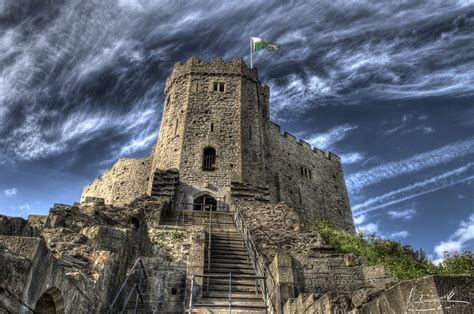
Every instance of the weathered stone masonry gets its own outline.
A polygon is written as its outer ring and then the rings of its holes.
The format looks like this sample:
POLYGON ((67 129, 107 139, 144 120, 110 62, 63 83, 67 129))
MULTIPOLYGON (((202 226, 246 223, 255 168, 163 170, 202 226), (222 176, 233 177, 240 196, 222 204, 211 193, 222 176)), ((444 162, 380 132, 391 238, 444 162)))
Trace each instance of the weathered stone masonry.
POLYGON ((143 159, 121 159, 112 168, 84 189, 82 200, 87 196, 102 197, 109 204, 123 205, 133 200, 133 195, 151 194, 155 171, 177 169, 180 174, 179 189, 190 203, 199 195, 206 194, 215 197, 231 197, 232 182, 268 189, 271 203, 284 202, 297 209, 302 219, 308 223, 323 218, 330 220, 336 227, 350 232, 355 231, 340 161, 336 155, 311 148, 308 143, 296 140, 293 135, 286 133, 282 134, 279 126, 270 121, 269 110, 270 89, 259 82, 256 69, 249 69, 240 58, 225 62, 221 59, 214 59, 208 62, 191 57, 185 64, 177 63, 165 84, 165 101, 159 136, 150 156, 143 159), (213 171, 203 171, 203 151, 209 148, 216 151, 213 171))

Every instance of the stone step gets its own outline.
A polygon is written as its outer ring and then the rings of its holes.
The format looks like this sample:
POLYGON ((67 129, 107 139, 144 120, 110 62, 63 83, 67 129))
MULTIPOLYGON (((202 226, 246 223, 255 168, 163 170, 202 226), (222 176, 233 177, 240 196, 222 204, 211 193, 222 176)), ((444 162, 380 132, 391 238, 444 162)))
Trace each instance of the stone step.
POLYGON ((211 266, 211 270, 210 273, 213 274, 226 274, 232 273, 232 276, 236 275, 234 276, 238 277, 240 275, 246 275, 253 276, 255 275, 255 271, 253 269, 249 269, 229 268, 212 268, 211 266))
MULTIPOLYGON (((241 286, 254 287, 255 285, 255 279, 245 278, 232 278, 232 284, 237 286, 241 286)), ((227 285, 228 287, 228 283, 229 279, 224 277, 220 278, 218 278, 212 277, 214 278, 210 278, 210 285, 216 285, 220 286, 220 285, 224 286, 227 285)))
POLYGON ((230 269, 241 269, 246 270, 244 269, 252 270, 253 272, 254 268, 250 265, 248 265, 243 263, 239 264, 219 263, 213 262, 211 259, 211 269, 219 268, 230 269))
MULTIPOLYGON (((253 292, 254 293, 244 292, 232 292, 232 299, 234 299, 237 301, 242 301, 240 300, 246 301, 259 302, 263 302, 262 296, 261 295, 257 295, 253 292)), ((203 291, 203 298, 222 299, 222 298, 227 299, 228 299, 229 295, 228 291, 208 291, 210 292, 203 291)))
POLYGON ((211 250, 216 250, 235 251, 243 251, 247 252, 247 250, 245 246, 244 246, 242 242, 228 243, 218 242, 211 239, 211 250))
POLYGON ((211 255, 211 262, 226 264, 236 264, 234 263, 243 264, 251 264, 251 260, 247 257, 249 256, 234 256, 230 257, 228 256, 216 257, 211 255))
MULTIPOLYGON (((234 284, 234 282, 232 282, 232 291, 239 292, 251 293, 255 294, 255 282, 246 285, 240 284, 234 284)), ((226 284, 218 284, 210 283, 209 290, 212 291, 227 291, 228 293, 228 287, 229 289, 228 283, 226 284)), ((207 282, 204 283, 204 288, 202 289, 206 290, 207 288, 207 282)), ((260 295, 260 290, 259 293, 260 295)))
MULTIPOLYGON (((207 313, 218 314, 226 314, 230 313, 228 301, 226 305, 225 303, 222 304, 215 304, 211 307, 204 305, 199 304, 195 304, 193 307, 192 313, 209 314, 207 313)), ((239 305, 237 306, 233 304, 232 307, 232 313, 258 314, 268 313, 265 311, 266 307, 261 305, 239 305)))
POLYGON ((247 258, 248 255, 247 252, 241 252, 223 251, 218 251, 216 250, 212 251, 211 249, 211 261, 216 258, 217 259, 224 258, 222 257, 234 258, 238 257, 243 258, 247 258))

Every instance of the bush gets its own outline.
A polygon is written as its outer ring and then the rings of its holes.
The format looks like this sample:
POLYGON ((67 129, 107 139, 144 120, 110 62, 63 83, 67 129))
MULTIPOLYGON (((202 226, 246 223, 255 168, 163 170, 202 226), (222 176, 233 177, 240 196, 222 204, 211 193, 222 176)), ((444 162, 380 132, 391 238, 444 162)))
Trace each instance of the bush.
POLYGON ((174 229, 170 231, 170 234, 172 238, 177 240, 180 239, 184 238, 185 234, 185 232, 181 230, 177 229, 174 229))
POLYGON ((443 262, 439 265, 441 269, 444 274, 458 274, 467 273, 474 274, 474 258, 473 254, 469 251, 464 251, 466 252, 460 253, 455 252, 451 255, 447 252, 445 253, 443 262))
POLYGON ((474 260, 472 254, 468 252, 447 257, 441 265, 437 266, 428 260, 422 250, 415 251, 409 246, 393 241, 381 239, 374 234, 365 236, 361 233, 355 235, 336 230, 326 221, 320 221, 315 224, 317 229, 326 243, 342 253, 352 253, 359 256, 363 256, 367 257, 369 265, 383 265, 390 272, 392 276, 400 280, 405 280, 422 277, 427 275, 442 274, 446 275, 451 274, 458 274, 465 273, 474 274, 473 270, 474 260))

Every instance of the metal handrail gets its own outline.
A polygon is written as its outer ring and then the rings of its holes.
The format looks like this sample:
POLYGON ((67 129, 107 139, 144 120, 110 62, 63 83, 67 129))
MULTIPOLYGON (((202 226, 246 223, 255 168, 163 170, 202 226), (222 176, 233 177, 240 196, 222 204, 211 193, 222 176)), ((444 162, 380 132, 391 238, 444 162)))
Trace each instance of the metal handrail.
POLYGON ((184 197, 185 199, 185 194, 183 193, 180 200, 176 205, 176 209, 177 213, 176 218, 176 225, 178 225, 178 222, 181 215, 182 217, 182 223, 184 220, 184 215, 183 211, 185 202, 183 202, 184 197))
MULTIPOLYGON (((140 274, 139 285, 135 284, 133 288, 130 292, 125 301, 123 305, 122 310, 124 310, 132 294, 136 290, 139 297, 141 301, 142 307, 144 302, 142 294, 140 290, 142 282, 143 276, 146 280, 148 278, 143 263, 141 259, 137 259, 132 267, 127 274, 120 288, 112 302, 108 308, 107 313, 113 313, 114 308, 121 295, 123 290, 128 282, 129 279, 138 266, 140 266, 140 274)), ((135 314, 137 309, 137 304, 135 304, 135 314)), ((136 300, 138 300, 138 296, 137 298, 136 300)))
MULTIPOLYGON (((233 274, 231 271, 228 275, 226 274, 218 275, 220 274, 205 274, 201 275, 197 274, 193 274, 191 278, 191 286, 189 304, 188 310, 188 314, 192 314, 194 306, 199 305, 197 306, 215 307, 219 307, 223 305, 209 304, 194 304, 194 300, 193 296, 194 290, 194 283, 196 277, 203 278, 208 278, 208 283, 210 278, 228 278, 229 281, 228 288, 229 313, 233 312, 232 311, 232 280, 239 279, 255 279, 256 281, 261 280, 265 281, 266 277, 258 276, 233 274)), ((265 304, 265 311, 268 312, 268 306, 266 301, 264 298, 265 304)), ((264 289, 266 294, 266 284, 264 289)))
POLYGON ((273 277, 266 264, 258 262, 260 256, 264 256, 264 254, 260 252, 255 243, 248 229, 247 225, 243 219, 241 211, 239 205, 234 202, 234 221, 236 225, 238 230, 240 230, 243 235, 243 239, 246 246, 248 250, 255 272, 259 275, 263 277, 263 288, 261 284, 259 285, 264 299, 267 309, 269 300, 274 308, 273 302, 270 299, 268 295, 266 280, 267 276, 271 277, 274 282, 273 277))

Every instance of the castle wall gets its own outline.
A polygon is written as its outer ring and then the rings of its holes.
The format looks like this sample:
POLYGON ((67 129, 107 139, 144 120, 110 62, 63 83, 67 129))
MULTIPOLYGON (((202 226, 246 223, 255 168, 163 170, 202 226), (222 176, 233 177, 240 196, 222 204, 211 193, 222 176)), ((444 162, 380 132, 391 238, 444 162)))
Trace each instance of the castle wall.
POLYGON ((147 187, 149 179, 151 163, 151 157, 143 158, 121 158, 115 163, 113 167, 105 171, 103 175, 97 178, 89 185, 84 188, 81 198, 81 202, 85 201, 86 197, 94 197, 103 198, 106 204, 123 205, 130 203, 136 198, 147 194, 147 187))
POLYGON ((186 114, 186 129, 184 136, 180 166, 180 179, 183 183, 204 189, 205 187, 216 192, 222 192, 228 189, 232 177, 240 177, 241 160, 240 155, 240 134, 239 125, 241 118, 239 106, 240 98, 240 77, 216 74, 212 75, 190 75, 189 80, 190 91, 189 98, 189 104, 186 114), (206 147, 213 147, 216 151, 215 171, 203 171, 203 152, 206 147), (225 92, 213 91, 213 82, 221 82, 225 84, 225 92))
POLYGON ((259 83, 249 79, 242 79, 241 116, 241 135, 242 157, 242 182, 258 185, 262 185, 262 180, 265 176, 264 144, 265 140, 264 135, 264 123, 268 118, 268 87, 262 87, 259 83))
POLYGON ((282 201, 297 209, 301 217, 308 224, 320 219, 327 219, 336 227, 347 231, 354 232, 354 226, 340 161, 336 155, 329 153, 325 153, 317 149, 312 150, 309 144, 302 141, 298 142, 293 135, 286 133, 281 135, 279 126, 271 122, 267 126, 266 138, 267 180, 270 190, 271 202, 277 202, 282 201))
POLYGON ((156 169, 160 169, 164 170, 173 168, 178 169, 180 161, 181 150, 186 123, 185 118, 188 103, 189 81, 186 76, 176 77, 172 85, 165 90, 165 101, 158 140, 153 156, 152 172, 156 169))
POLYGON ((103 197, 108 204, 124 204, 143 194, 153 195, 153 184, 156 170, 178 169, 180 176, 180 190, 186 194, 190 203, 195 196, 205 192, 221 197, 229 194, 232 182, 261 187, 270 192, 270 201, 276 203, 282 201, 297 209, 305 222, 310 223, 319 219, 327 219, 340 229, 354 232, 354 227, 339 157, 313 148, 303 141, 298 142, 293 135, 286 133, 281 135, 280 127, 270 121, 268 100, 270 95, 269 88, 258 81, 256 69, 249 69, 240 58, 225 62, 221 58, 207 61, 191 58, 185 63, 175 65, 165 84, 165 102, 158 140, 151 157, 144 162, 131 159, 122 159, 110 170, 84 189, 83 200, 86 196, 103 197), (203 151, 209 147, 216 149, 215 170, 203 171, 203 151), (217 91, 214 87, 216 83, 223 84, 217 91))

